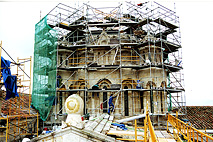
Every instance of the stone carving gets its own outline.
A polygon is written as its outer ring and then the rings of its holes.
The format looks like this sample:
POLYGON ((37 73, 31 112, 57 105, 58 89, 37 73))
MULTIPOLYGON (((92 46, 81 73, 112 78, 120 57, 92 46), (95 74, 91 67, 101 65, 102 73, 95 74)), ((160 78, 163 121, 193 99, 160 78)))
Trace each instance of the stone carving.
POLYGON ((66 111, 68 114, 66 121, 66 124, 69 126, 74 126, 78 128, 83 128, 83 122, 81 117, 83 112, 84 105, 83 100, 79 95, 75 94, 74 94, 70 96, 66 99, 65 106, 66 111))

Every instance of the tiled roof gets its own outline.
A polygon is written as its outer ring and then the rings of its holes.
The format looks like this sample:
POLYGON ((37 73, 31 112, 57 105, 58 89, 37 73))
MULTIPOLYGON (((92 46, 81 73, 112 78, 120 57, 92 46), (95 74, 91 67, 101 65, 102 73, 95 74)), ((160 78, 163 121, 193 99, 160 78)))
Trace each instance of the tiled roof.
MULTIPOLYGON (((4 100, 5 96, 6 95, 5 91, 2 91, 2 97, 3 97, 0 101, 2 101, 2 106, 1 108, 2 112, 4 115, 8 115, 9 113, 9 109, 11 109, 11 115, 22 115, 24 117, 32 117, 30 116, 29 115, 29 96, 28 94, 24 94, 20 95, 21 96, 17 99, 18 98, 11 98, 8 100, 4 100), (20 110, 19 108, 20 106, 20 110)), ((32 108, 30 108, 30 112, 31 116, 32 114, 36 114, 36 110, 32 108)))
POLYGON ((197 128, 198 129, 213 129, 213 106, 186 106, 187 113, 186 118, 190 120, 189 121, 193 127, 197 128))

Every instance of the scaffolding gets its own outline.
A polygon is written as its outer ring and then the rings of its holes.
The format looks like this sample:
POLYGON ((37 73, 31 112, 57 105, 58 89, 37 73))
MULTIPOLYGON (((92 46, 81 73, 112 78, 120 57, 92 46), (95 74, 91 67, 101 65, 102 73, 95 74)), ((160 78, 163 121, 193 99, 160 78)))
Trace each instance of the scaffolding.
MULTIPOLYGON (((1 41, 0 48, 0 54, 3 49, 9 57, 13 60, 12 64, 9 68, 13 70, 17 65, 17 72, 15 75, 17 79, 17 91, 19 95, 19 97, 11 98, 7 100, 4 100, 5 96, 6 96, 6 92, 2 86, 1 87, 1 111, 0 124, 1 122, 0 131, 1 131, 0 136, 1 140, 7 141, 11 141, 12 140, 16 141, 24 137, 25 136, 38 136, 38 118, 39 116, 37 112, 31 108, 31 69, 32 57, 23 59, 19 58, 18 57, 16 63, 12 58, 6 51, 3 47, 1 41), (26 66, 29 70, 25 69, 26 66), (26 73, 30 73, 29 75, 26 73)), ((1 79, 1 85, 5 84, 2 81, 2 77, 1 79)), ((0 75, 2 75, 1 72, 0 75)))
MULTIPOLYGON (((100 113, 106 113, 109 108, 107 103, 110 93, 116 95, 114 114, 120 117, 131 116, 141 114, 144 110, 148 99, 149 103, 149 110, 158 116, 164 115, 169 111, 175 108, 179 110, 179 113, 184 114, 186 102, 185 97, 181 39, 179 25, 179 18, 175 12, 155 2, 146 2, 137 5, 131 2, 120 3, 117 7, 96 8, 85 3, 81 7, 75 8, 60 3, 52 10, 36 25, 36 30, 40 28, 39 32, 43 34, 45 38, 38 38, 41 40, 36 40, 34 55, 34 74, 39 69, 38 77, 34 77, 33 96, 38 96, 37 91, 45 88, 45 85, 51 83, 51 89, 58 103, 43 116, 43 120, 46 120, 49 114, 53 115, 56 119, 58 115, 64 115, 63 105, 66 97, 74 93, 79 94, 84 100, 85 107, 84 114, 89 113, 93 115, 100 113), (42 68, 50 69, 46 63, 51 61, 55 63, 53 75, 46 73, 46 79, 41 86, 37 89, 37 83, 43 80, 38 78, 42 77, 41 73, 42 68), (47 38, 54 41, 49 44, 48 48, 42 48, 48 43, 47 38), (47 52, 49 57, 42 58, 47 52), (49 29, 42 28, 44 24, 49 29), (50 82, 47 78, 54 78, 50 82), (56 75, 62 76, 58 79, 56 75), (54 33, 54 37, 49 35, 54 33), (37 50, 41 51, 39 54, 37 50)), ((49 97, 48 93, 41 92, 40 95, 44 102, 45 96, 49 97)), ((52 106, 54 101, 52 100, 48 106, 52 106)), ((35 107, 39 100, 35 100, 35 107)))

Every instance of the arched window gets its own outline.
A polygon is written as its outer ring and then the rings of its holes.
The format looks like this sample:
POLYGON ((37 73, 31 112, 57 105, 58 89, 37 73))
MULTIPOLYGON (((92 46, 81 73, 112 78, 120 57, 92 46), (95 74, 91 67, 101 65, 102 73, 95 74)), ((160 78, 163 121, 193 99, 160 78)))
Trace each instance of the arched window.
MULTIPOLYGON (((124 91, 124 104, 125 116, 129 116, 129 104, 128 95, 128 91, 126 91, 128 90, 124 91)), ((124 89, 128 89, 127 85, 126 87, 125 85, 124 89)))
POLYGON ((150 81, 149 80, 146 86, 147 89, 150 89, 150 101, 151 113, 154 113, 154 108, 153 95, 153 89, 152 91, 153 87, 156 87, 156 84, 154 82, 150 81))
MULTIPOLYGON (((112 82, 107 79, 100 79, 97 84, 98 84, 100 89, 102 89, 107 90, 105 89, 110 88, 111 83, 112 82)), ((108 100, 108 92, 106 91, 107 92, 103 92, 103 113, 107 113, 108 111, 107 112, 108 103, 107 98, 108 100)))
POLYGON ((66 57, 65 66, 68 66, 68 58, 67 60, 68 54, 66 57))
MULTIPOLYGON (((164 102, 164 100, 163 102, 164 98, 164 91, 160 91, 160 100, 161 108, 161 112, 164 112, 163 109, 164 104, 163 106, 164 102)), ((164 81, 162 81, 161 86, 162 88, 166 87, 166 82, 164 81)))
MULTIPOLYGON (((107 113, 107 103, 108 105, 107 96, 107 92, 103 92, 103 113, 107 113)), ((106 90, 107 88, 107 86, 105 86, 102 88, 106 90)))
POLYGON ((143 58, 144 63, 146 59, 145 55, 145 52, 143 50, 142 58, 143 56, 143 58))
POLYGON ((59 60, 60 62, 61 65, 63 61, 63 57, 61 53, 60 58, 59 60))

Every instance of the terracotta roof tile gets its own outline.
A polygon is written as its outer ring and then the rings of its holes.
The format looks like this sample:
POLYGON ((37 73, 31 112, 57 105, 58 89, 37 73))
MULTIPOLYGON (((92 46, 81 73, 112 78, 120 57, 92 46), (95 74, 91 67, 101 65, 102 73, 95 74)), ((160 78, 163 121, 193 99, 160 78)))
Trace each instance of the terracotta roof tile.
POLYGON ((213 129, 213 106, 186 106, 187 113, 186 118, 190 120, 189 121, 192 125, 194 127, 198 129, 213 129))
MULTIPOLYGON (((1 109, 3 114, 8 115, 9 113, 9 109, 11 109, 11 115, 23 115, 23 117, 27 117, 25 116, 29 115, 29 95, 27 94, 21 94, 23 95, 19 95, 21 96, 17 98, 11 98, 8 100, 2 100, 2 105, 1 109)), ((35 114, 36 112, 36 110, 32 108, 30 108, 30 114, 35 114)), ((5 97, 5 91, 2 91, 2 95, 4 99, 5 97)))

